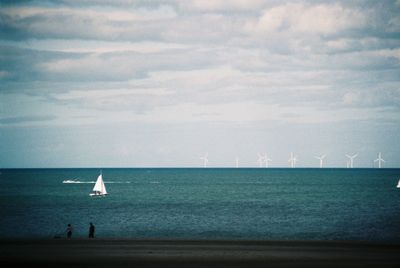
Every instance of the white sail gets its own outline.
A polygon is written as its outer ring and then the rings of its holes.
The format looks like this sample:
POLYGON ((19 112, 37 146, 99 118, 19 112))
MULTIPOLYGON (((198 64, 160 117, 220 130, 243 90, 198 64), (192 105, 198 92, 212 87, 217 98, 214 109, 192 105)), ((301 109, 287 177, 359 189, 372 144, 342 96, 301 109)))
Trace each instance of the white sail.
POLYGON ((104 195, 108 194, 107 193, 103 179, 101 177, 101 185, 102 191, 100 192, 104 195))
POLYGON ((93 189, 93 194, 90 195, 106 195, 107 193, 104 182, 102 176, 102 174, 100 174, 97 179, 95 185, 93 189))
POLYGON ((397 188, 400 188, 400 181, 399 179, 397 186, 397 188))
POLYGON ((102 192, 102 182, 103 182, 102 178, 102 174, 100 174, 97 179, 93 189, 93 191, 102 192))

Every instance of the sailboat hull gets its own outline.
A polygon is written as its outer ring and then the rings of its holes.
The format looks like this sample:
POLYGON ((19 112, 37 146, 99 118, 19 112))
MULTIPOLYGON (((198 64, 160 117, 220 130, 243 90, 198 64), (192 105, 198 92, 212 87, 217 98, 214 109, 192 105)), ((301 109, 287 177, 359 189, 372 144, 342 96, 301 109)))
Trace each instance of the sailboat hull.
POLYGON ((100 197, 108 195, 106 194, 102 194, 90 193, 89 196, 96 197, 100 197))

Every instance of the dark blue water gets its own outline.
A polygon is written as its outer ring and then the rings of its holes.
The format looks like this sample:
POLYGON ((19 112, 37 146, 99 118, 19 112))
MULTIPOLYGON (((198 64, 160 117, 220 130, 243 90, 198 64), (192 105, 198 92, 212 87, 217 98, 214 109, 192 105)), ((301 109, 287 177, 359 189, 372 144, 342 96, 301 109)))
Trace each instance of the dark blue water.
POLYGON ((97 237, 126 238, 237 239, 358 240, 400 242, 400 189, 395 188, 400 177, 400 169, 259 169, 103 169, 103 176, 109 195, 101 198, 88 197, 99 173, 99 169, 28 169, 0 170, 0 238, 47 238, 64 232, 68 223, 74 226, 73 237, 87 237, 90 221, 95 224, 97 237), (61 183, 69 179, 74 179, 84 183, 61 183))

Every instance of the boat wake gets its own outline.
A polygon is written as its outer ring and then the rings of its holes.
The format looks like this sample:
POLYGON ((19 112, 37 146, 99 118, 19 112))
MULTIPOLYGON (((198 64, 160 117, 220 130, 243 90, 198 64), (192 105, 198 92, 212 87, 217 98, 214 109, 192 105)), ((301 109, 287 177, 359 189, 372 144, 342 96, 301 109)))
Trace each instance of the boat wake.
MULTIPOLYGON (((71 180, 65 180, 61 183, 66 184, 92 184, 96 182, 94 181, 87 181, 71 180)), ((128 184, 132 182, 126 181, 104 181, 104 183, 111 183, 111 184, 115 183, 115 184, 119 183, 124 184, 128 184)))
POLYGON ((74 184, 81 183, 95 183, 95 181, 86 181, 72 180, 65 180, 61 183, 76 183, 74 184))

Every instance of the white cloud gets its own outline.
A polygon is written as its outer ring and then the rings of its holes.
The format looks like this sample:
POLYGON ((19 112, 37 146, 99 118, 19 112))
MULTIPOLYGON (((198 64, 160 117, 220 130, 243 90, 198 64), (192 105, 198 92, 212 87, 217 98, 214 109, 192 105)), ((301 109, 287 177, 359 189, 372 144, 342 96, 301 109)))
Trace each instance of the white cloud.
POLYGON ((96 56, 94 55, 95 56, 90 56, 85 58, 77 59, 65 59, 48 62, 39 64, 39 67, 42 67, 48 72, 60 73, 64 73, 69 71, 74 70, 78 72, 81 70, 86 70, 90 71, 90 69, 95 69, 95 67, 99 72, 99 68, 96 68, 98 66, 102 66, 103 62, 103 61, 96 56))
POLYGON ((366 23, 366 19, 362 13, 356 10, 349 9, 337 4, 303 5, 305 4, 284 4, 286 5, 276 6, 269 9, 265 10, 255 26, 256 32, 281 32, 287 31, 303 33, 330 34, 338 32, 343 30, 360 27, 366 23))
POLYGON ((351 105, 359 101, 360 99, 360 94, 357 92, 348 92, 344 94, 343 99, 343 103, 347 105, 351 105))
POLYGON ((165 51, 181 49, 189 49, 194 47, 184 44, 168 42, 152 42, 148 41, 142 42, 129 42, 107 41, 85 40, 76 40, 48 39, 46 40, 31 40, 25 43, 15 42, 9 42, 8 44, 19 47, 29 49, 63 52, 74 53, 97 53, 126 52, 151 53, 157 53, 165 51))
POLYGON ((69 55, 65 58, 52 59, 37 63, 37 67, 47 73, 53 75, 61 79, 67 76, 71 79, 80 80, 85 80, 89 79, 94 80, 102 79, 113 80, 128 80, 149 73, 147 72, 166 69, 170 70, 193 69, 203 66, 209 66, 214 64, 217 59, 210 57, 212 53, 195 49, 175 49, 170 51, 162 51, 154 53, 138 53, 130 51, 126 51, 111 53, 97 53, 81 55, 80 57, 74 57, 74 55, 69 55))
POLYGON ((383 49, 371 51, 367 52, 366 54, 377 57, 394 58, 400 60, 400 48, 395 48, 397 49, 383 49))
POLYGON ((163 96, 170 95, 174 92, 167 91, 167 90, 163 88, 145 88, 147 89, 139 88, 133 89, 102 89, 82 91, 83 90, 74 90, 58 94, 54 94, 54 98, 65 101, 77 99, 93 99, 95 102, 99 99, 106 99, 115 96, 122 96, 122 97, 131 95, 133 96, 138 95, 142 95, 144 94, 152 96, 163 96))
POLYGON ((218 11, 222 12, 234 10, 237 11, 257 10, 264 5, 265 5, 265 1, 261 0, 232 0, 228 1, 222 0, 214 0, 210 1, 198 0, 189 1, 185 0, 181 0, 177 2, 181 8, 185 10, 185 9, 195 11, 211 12, 218 11))
POLYGON ((388 89, 384 90, 378 87, 379 88, 362 89, 354 90, 346 92, 343 96, 343 104, 348 107, 353 107, 358 108, 356 107, 366 108, 370 107, 379 108, 397 111, 400 109, 400 88, 394 89, 388 89))

